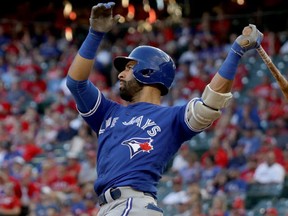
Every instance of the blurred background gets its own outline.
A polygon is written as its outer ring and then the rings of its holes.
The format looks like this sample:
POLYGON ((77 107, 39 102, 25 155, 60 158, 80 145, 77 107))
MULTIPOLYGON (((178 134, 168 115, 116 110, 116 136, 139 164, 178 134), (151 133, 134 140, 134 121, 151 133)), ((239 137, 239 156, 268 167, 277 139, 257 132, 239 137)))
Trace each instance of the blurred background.
MULTIPOLYGON (((68 69, 79 47, 87 35, 91 7, 99 1, 55 1, 16 1, 7 2, 5 7, 0 7, 0 215, 63 216, 95 216, 98 211, 97 197, 93 189, 93 183, 96 177, 97 137, 79 115, 72 97, 65 84, 68 69)), ((256 51, 248 51, 241 60, 232 92, 234 97, 231 106, 223 111, 223 115, 209 129, 183 144, 179 151, 168 165, 159 185, 158 201, 167 216, 224 216, 288 215, 288 105, 274 79, 256 51)), ((175 106, 184 104, 194 97, 198 97, 224 60, 231 44, 247 24, 255 24, 264 35, 262 45, 284 76, 288 77, 288 0, 203 0, 199 1, 189 0, 120 0, 115 2, 115 13, 120 14, 121 18, 118 25, 106 34, 97 53, 90 79, 108 98, 124 103, 119 96, 117 74, 112 64, 114 56, 127 55, 135 47, 142 44, 157 46, 169 54, 174 60, 177 67, 175 80, 168 95, 162 98, 162 106, 175 106)))

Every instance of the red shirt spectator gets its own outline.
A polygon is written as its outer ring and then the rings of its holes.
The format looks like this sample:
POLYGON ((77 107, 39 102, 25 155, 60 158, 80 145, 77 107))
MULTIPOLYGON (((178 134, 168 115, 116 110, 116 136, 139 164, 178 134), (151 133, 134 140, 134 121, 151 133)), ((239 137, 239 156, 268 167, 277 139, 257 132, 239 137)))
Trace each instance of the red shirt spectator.
POLYGON ((2 120, 6 118, 10 113, 11 115, 11 104, 7 102, 3 101, 1 102, 0 103, 0 119, 2 120))
POLYGON ((32 143, 28 143, 26 144, 25 144, 23 157, 25 160, 25 161, 29 162, 37 155, 42 153, 42 149, 39 147, 35 145, 37 144, 32 143))
POLYGON ((256 158, 252 157, 251 157, 249 158, 248 158, 246 166, 241 172, 240 174, 240 178, 248 183, 248 184, 254 182, 253 179, 254 174, 257 166, 257 162, 256 158))
POLYGON ((33 97, 34 101, 38 102, 38 103, 42 102, 45 98, 42 98, 41 95, 46 91, 47 87, 46 81, 42 80, 40 77, 40 75, 36 74, 35 76, 35 80, 25 80, 21 81, 21 87, 23 90, 28 92, 33 97))
POLYGON ((26 162, 30 162, 35 156, 43 152, 43 150, 38 146, 34 143, 34 139, 33 141, 32 138, 29 137, 28 132, 27 134, 22 136, 21 139, 22 142, 17 148, 18 151, 21 152, 22 156, 26 162))
POLYGON ((278 210, 276 208, 270 207, 272 208, 267 208, 264 215, 267 216, 278 216, 278 210))
MULTIPOLYGON (((21 210, 21 204, 20 200, 17 196, 12 194, 8 192, 8 194, 2 195, 0 197, 0 215, 19 215, 21 210)), ((12 189, 11 192, 13 191, 12 189)))
POLYGON ((257 97, 261 97, 268 98, 273 88, 272 85, 272 83, 269 76, 265 75, 264 75, 261 80, 261 83, 257 85, 253 88, 253 94, 257 97))
POLYGON ((68 154, 67 152, 67 160, 66 173, 74 178, 78 179, 78 175, 80 171, 81 167, 81 165, 79 161, 78 160, 78 154, 73 152, 69 152, 68 154))
MULTIPOLYGON (((259 150, 259 154, 260 153, 266 153, 270 151, 273 151, 275 155, 276 161, 277 162, 283 165, 284 165, 284 158, 282 150, 278 147, 277 146, 277 142, 275 138, 270 136, 267 136, 263 139, 262 144, 259 150)), ((264 155, 266 154, 262 154, 264 155)))
POLYGON ((56 168, 56 163, 54 158, 48 155, 48 157, 42 161, 41 166, 41 171, 38 177, 35 182, 40 186, 38 187, 48 186, 50 182, 54 181, 55 178, 56 180, 57 172, 58 172, 56 168))
POLYGON ((5 185, 9 183, 12 187, 13 193, 13 197, 14 195, 16 196, 20 199, 22 195, 21 188, 21 187, 18 180, 14 178, 13 177, 8 175, 5 171, 1 171, 0 169, 0 194, 1 196, 1 191, 5 186, 5 185))
POLYGON ((40 186, 34 181, 33 177, 33 173, 32 168, 28 167, 26 167, 21 171, 22 176, 21 183, 20 181, 22 193, 22 197, 21 202, 22 200, 22 205, 27 206, 29 206, 30 202, 34 200, 37 200, 40 196, 40 186))
POLYGON ((218 138, 213 138, 211 142, 211 144, 210 149, 203 154, 201 160, 201 161, 204 166, 204 162, 206 159, 206 157, 213 157, 216 165, 223 168, 227 167, 228 163, 228 155, 226 151, 222 148, 220 141, 218 138))
POLYGON ((197 91, 199 92, 203 92, 206 86, 209 82, 211 78, 209 74, 207 72, 201 71, 200 72, 199 76, 192 76, 189 80, 187 84, 187 86, 192 92, 197 91))
POLYGON ((21 210, 21 202, 19 197, 20 196, 15 193, 16 192, 14 182, 11 182, 9 177, 8 176, 8 175, 3 172, 1 172, 0 175, 0 215, 19 215, 21 210))
POLYGON ((69 192, 75 190, 73 189, 77 189, 77 178, 76 178, 72 176, 67 173, 66 166, 63 164, 58 164, 57 168, 56 166, 57 172, 57 174, 55 178, 51 180, 48 184, 48 186, 50 186, 52 190, 56 191, 69 192))

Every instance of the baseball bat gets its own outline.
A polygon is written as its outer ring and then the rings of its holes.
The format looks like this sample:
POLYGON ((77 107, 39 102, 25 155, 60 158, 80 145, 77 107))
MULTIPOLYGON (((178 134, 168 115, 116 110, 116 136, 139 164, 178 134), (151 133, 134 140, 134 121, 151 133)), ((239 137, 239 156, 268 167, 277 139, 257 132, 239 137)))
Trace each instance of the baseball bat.
POLYGON ((288 101, 288 82, 275 65, 272 61, 268 54, 266 52, 260 44, 260 47, 256 49, 258 53, 266 65, 273 76, 276 80, 283 94, 287 101, 288 101))
MULTIPOLYGON (((288 82, 275 65, 272 61, 270 57, 266 52, 261 45, 256 49, 256 50, 266 65, 273 76, 276 80, 286 100, 287 102, 288 100, 288 82)), ((252 30, 251 27, 245 27, 243 30, 242 34, 244 35, 248 35, 250 34, 252 30)))

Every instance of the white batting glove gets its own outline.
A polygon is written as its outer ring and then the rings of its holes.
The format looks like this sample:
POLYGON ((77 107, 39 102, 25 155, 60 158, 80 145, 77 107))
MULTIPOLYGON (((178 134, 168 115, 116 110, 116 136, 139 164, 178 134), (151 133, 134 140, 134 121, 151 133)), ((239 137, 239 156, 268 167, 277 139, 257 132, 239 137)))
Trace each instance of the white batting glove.
POLYGON ((233 44, 231 49, 237 54, 241 56, 247 51, 253 49, 258 48, 260 45, 263 39, 263 34, 257 29, 255 25, 251 24, 249 24, 249 26, 251 29, 251 33, 248 35, 243 35, 238 36, 233 44))

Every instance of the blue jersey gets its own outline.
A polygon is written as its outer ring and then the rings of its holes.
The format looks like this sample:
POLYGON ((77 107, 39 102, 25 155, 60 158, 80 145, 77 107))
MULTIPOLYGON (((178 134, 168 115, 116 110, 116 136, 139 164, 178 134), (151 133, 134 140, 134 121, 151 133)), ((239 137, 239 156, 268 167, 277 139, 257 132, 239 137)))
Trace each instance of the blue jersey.
MULTIPOLYGON (((186 110, 188 105, 171 107, 165 107, 153 104, 142 102, 136 103, 126 106, 117 103, 106 98, 97 88, 96 101, 87 113, 81 113, 83 118, 98 135, 97 169, 98 177, 94 186, 95 190, 98 195, 102 193, 109 188, 120 186, 130 186, 137 190, 152 193, 156 196, 157 184, 167 164, 178 150, 183 142, 190 139, 200 131, 193 131, 189 125, 185 117, 186 110)), ((95 95, 95 88, 92 93, 95 95)))

